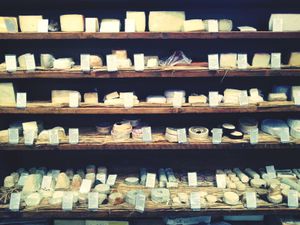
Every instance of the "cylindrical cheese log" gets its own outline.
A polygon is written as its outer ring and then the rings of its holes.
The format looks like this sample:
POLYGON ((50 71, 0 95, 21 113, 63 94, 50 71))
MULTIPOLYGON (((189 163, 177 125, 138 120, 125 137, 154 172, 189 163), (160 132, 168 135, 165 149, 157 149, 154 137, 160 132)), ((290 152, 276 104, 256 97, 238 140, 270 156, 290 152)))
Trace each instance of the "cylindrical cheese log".
POLYGON ((249 177, 245 174, 238 168, 234 168, 233 170, 243 183, 248 183, 249 181, 249 177))
POLYGON ((250 168, 246 168, 245 171, 245 173, 251 177, 251 178, 255 179, 259 179, 260 177, 260 175, 250 168))
POLYGON ((299 193, 300 191, 300 184, 299 184, 292 180, 287 178, 284 178, 280 181, 283 183, 288 185, 292 188, 298 191, 299 193))

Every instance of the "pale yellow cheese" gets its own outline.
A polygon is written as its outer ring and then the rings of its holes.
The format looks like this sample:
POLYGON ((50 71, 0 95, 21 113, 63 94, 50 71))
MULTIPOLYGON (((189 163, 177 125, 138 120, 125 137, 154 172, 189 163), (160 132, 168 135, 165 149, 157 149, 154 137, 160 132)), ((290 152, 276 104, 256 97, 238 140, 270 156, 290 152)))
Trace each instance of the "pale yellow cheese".
POLYGON ((19 20, 21 32, 38 32, 38 25, 39 21, 43 19, 43 16, 39 15, 26 15, 22 16, 23 15, 19 16, 19 20))
POLYGON ((61 31, 64 32, 83 32, 84 30, 84 17, 83 15, 75 14, 68 14, 64 15, 61 15, 60 18, 61 31))
POLYGON ((252 67, 257 68, 266 68, 270 67, 270 54, 262 53, 256 53, 253 58, 252 63, 252 67))
POLYGON ((5 107, 10 106, 14 106, 16 105, 16 101, 14 88, 13 83, 0 83, 0 106, 5 107))
POLYGON ((150 11, 149 18, 149 31, 152 32, 178 32, 182 31, 183 26, 185 19, 185 12, 181 11, 150 11))
POLYGON ((0 33, 5 32, 18 32, 18 25, 17 18, 15 17, 0 17, 0 33))
POLYGON ((93 104, 97 104, 98 102, 98 94, 97 92, 94 92, 90 93, 85 93, 84 96, 84 102, 86 103, 93 104))
POLYGON ((203 21, 200 19, 192 19, 190 20, 185 20, 183 26, 183 31, 186 32, 199 31, 203 31, 205 30, 205 26, 203 21))
POLYGON ((289 66, 295 67, 299 67, 300 65, 300 52, 292 52, 289 60, 289 66))
POLYGON ((137 11, 127 11, 126 14, 126 19, 130 19, 134 20, 135 24, 135 28, 136 32, 144 32, 146 28, 146 17, 145 12, 137 11))
POLYGON ((52 103, 55 104, 69 104, 70 100, 70 95, 73 91, 73 93, 78 93, 78 102, 81 102, 81 97, 80 93, 76 91, 66 90, 52 90, 51 95, 52 93, 52 103))
POLYGON ((220 57, 220 67, 223 68, 236 68, 237 66, 237 54, 231 53, 227 53, 229 54, 221 54, 220 57))

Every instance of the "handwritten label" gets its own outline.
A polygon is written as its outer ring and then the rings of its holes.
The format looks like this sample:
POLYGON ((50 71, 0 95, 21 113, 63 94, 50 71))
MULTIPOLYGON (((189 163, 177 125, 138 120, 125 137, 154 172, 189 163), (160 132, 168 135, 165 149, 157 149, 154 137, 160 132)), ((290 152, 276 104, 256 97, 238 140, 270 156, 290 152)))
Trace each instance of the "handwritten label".
POLYGON ((219 30, 218 21, 216 20, 208 20, 208 32, 218 32, 219 30))
POLYGON ((12 211, 19 211, 20 207, 21 193, 19 192, 17 193, 11 193, 11 197, 9 205, 9 209, 12 211))
POLYGON ((186 129, 184 128, 180 129, 178 129, 177 132, 178 143, 187 143, 187 138, 186 129))
POLYGON ((222 142, 222 138, 223 132, 221 128, 213 128, 212 131, 212 143, 215 144, 220 144, 222 142))
POLYGON ((118 71, 117 60, 116 56, 114 55, 106 55, 107 67, 107 71, 110 72, 114 72, 118 71))
POLYGON ((287 127, 283 128, 280 130, 280 139, 281 143, 289 143, 290 141, 289 128, 287 127))
POLYGON ((225 189, 226 187, 226 175, 224 174, 216 174, 216 180, 217 188, 220 188, 225 189))
POLYGON ((51 129, 51 131, 50 129, 48 133, 49 135, 49 141, 50 145, 57 145, 59 144, 59 140, 58 131, 57 129, 51 129))
POLYGON ((89 72, 91 68, 90 65, 90 55, 88 54, 81 54, 80 56, 81 70, 84 72, 89 72))
POLYGON ((123 98, 124 108, 131 108, 135 105, 134 104, 133 92, 124 92, 123 94, 123 98))
POLYGON ((240 106, 245 106, 249 104, 248 95, 247 91, 245 90, 244 90, 240 92, 239 101, 240 106))
POLYGON ((18 144, 19 142, 19 130, 16 128, 10 128, 8 129, 9 139, 9 144, 18 144))
POLYGON ((109 175, 107 179, 106 184, 111 185, 109 186, 114 186, 116 181, 117 175, 115 174, 111 174, 113 175, 109 175))
POLYGON ((15 72, 17 69, 17 64, 16 55, 5 55, 5 59, 6 71, 11 72, 15 72))
POLYGON ((217 54, 212 54, 208 55, 208 61, 209 65, 208 66, 209 70, 218 70, 219 68, 219 55, 217 54))
POLYGON ((38 23, 38 32, 44 33, 48 32, 48 30, 49 20, 47 19, 41 19, 38 23))
POLYGON ((94 210, 98 209, 99 203, 99 193, 97 192, 91 192, 89 193, 88 194, 88 209, 90 210, 94 210))
POLYGON ((134 65, 135 71, 144 71, 144 64, 145 66, 144 58, 144 54, 134 54, 134 65))
POLYGON ((247 54, 238 54, 238 64, 237 62, 238 66, 238 69, 247 69, 248 67, 248 63, 247 54))
POLYGON ((251 129, 250 132, 250 143, 253 144, 257 144, 258 142, 258 128, 253 128, 255 129, 251 129))
POLYGON ((41 189, 46 190, 51 190, 52 186, 52 176, 48 175, 49 176, 43 176, 42 185, 41 184, 41 189))
POLYGON ((281 53, 272 53, 271 56, 271 68, 274 69, 280 69, 281 67, 281 53))
POLYGON ((199 192, 191 192, 190 195, 190 205, 192 210, 195 211, 199 211, 201 209, 200 194, 199 192))
POLYGON ((183 93, 181 92, 174 92, 173 99, 172 104, 173 102, 173 107, 176 108, 180 108, 182 107, 183 99, 183 93))
POLYGON ((125 32, 135 32, 136 30, 135 20, 131 19, 125 19, 125 32))
POLYGON ((69 191, 66 192, 65 191, 63 196, 62 203, 62 209, 66 211, 69 211, 73 209, 73 193, 69 191))
POLYGON ((146 187, 150 188, 154 188, 155 186, 156 178, 156 174, 154 173, 147 173, 146 182, 146 187))
POLYGON ((82 193, 86 194, 90 192, 92 184, 92 181, 88 179, 83 179, 81 184, 79 192, 82 193))
POLYGON ((25 56, 25 60, 26 70, 29 71, 34 71, 36 68, 35 59, 33 54, 26 54, 25 56))
POLYGON ((97 29, 97 19, 95 18, 85 18, 85 31, 88 32, 97 32, 99 28, 99 26, 97 29))
POLYGON ((282 32, 283 30, 283 19, 281 18, 275 18, 273 19, 272 30, 274 32, 282 32))
POLYGON ((197 178, 197 173, 195 172, 188 172, 188 185, 192 187, 197 187, 198 183, 196 182, 198 181, 197 178))
POLYGON ((254 192, 246 192, 246 204, 248 209, 253 209, 257 208, 256 193, 254 192))
POLYGON ((29 174, 27 172, 23 172, 23 174, 22 172, 18 181, 18 186, 24 186, 24 183, 27 178, 29 174))
POLYGON ((289 190, 288 193, 288 207, 293 208, 298 208, 299 206, 299 196, 298 191, 294 190, 289 190))
POLYGON ((136 194, 135 204, 135 208, 138 212, 143 213, 145 208, 146 196, 143 194, 138 194, 137 196, 136 194))
POLYGON ((96 175, 96 179, 98 180, 103 184, 107 183, 106 182, 106 174, 105 173, 101 173, 96 175))
POLYGON ((25 145, 33 145, 34 142, 35 132, 34 130, 26 130, 24 133, 24 141, 25 145))
POLYGON ((69 97, 69 107, 74 108, 80 107, 79 106, 79 97, 77 92, 70 92, 69 97))
POLYGON ((79 142, 79 129, 77 128, 70 128, 69 131, 69 143, 72 144, 78 144, 79 142))
POLYGON ((27 102, 27 93, 23 92, 18 92, 17 95, 17 102, 16 107, 19 108, 26 108, 27 102))
POLYGON ((276 171, 274 165, 269 165, 271 166, 266 166, 266 171, 268 175, 269 178, 271 179, 276 178, 276 171))
POLYGON ((215 107, 219 105, 219 96, 218 92, 209 92, 209 106, 211 107, 215 107))
POLYGON ((151 127, 149 126, 147 127, 143 127, 142 130, 142 134, 143 134, 142 138, 144 142, 152 142, 152 134, 151 127))

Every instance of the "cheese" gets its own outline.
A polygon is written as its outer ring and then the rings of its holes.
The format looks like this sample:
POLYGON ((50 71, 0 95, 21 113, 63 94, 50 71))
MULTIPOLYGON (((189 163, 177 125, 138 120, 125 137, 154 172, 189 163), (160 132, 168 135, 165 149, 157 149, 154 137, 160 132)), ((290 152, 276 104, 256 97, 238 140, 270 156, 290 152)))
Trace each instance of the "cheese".
POLYGON ((155 68, 159 66, 159 60, 158 56, 145 56, 144 59, 145 66, 149 68, 155 68))
POLYGON ((227 32, 232 31, 233 25, 232 20, 226 19, 223 19, 219 20, 219 31, 227 32))
POLYGON ((268 101, 287 101, 287 95, 284 93, 269 93, 268 97, 268 101))
POLYGON ((112 50, 112 54, 115 55, 118 60, 121 59, 127 59, 127 51, 125 50, 112 50))
POLYGON ((294 67, 300 67, 300 52, 292 52, 289 60, 289 64, 287 65, 294 67))
POLYGON ((30 15, 26 16, 19 16, 19 20, 21 32, 38 32, 38 25, 39 21, 43 19, 43 16, 39 15, 30 15))
POLYGON ((41 54, 40 57, 40 61, 41 67, 45 68, 49 69, 47 68, 51 68, 53 67, 53 63, 55 59, 51 54, 41 54))
POLYGON ((204 104, 207 103, 207 99, 208 100, 206 96, 204 95, 192 95, 188 97, 188 102, 192 104, 198 103, 202 104, 200 103, 204 104))
POLYGON ((99 23, 98 18, 85 18, 85 32, 99 32, 99 23))
POLYGON ((237 28, 242 32, 253 32, 257 31, 257 29, 253 27, 247 26, 241 26, 237 28))
POLYGON ((18 25, 17 18, 15 17, 0 17, 0 33, 7 32, 18 32, 18 25))
POLYGON ((35 174, 32 174, 28 175, 24 182, 24 187, 23 185, 22 193, 27 194, 28 194, 38 191, 40 189, 41 181, 39 178, 39 175, 35 174))
POLYGON ((61 15, 60 18, 61 31, 64 32, 83 32, 84 30, 84 17, 83 15, 75 14, 68 14, 64 15, 61 15))
POLYGON ((127 11, 126 14, 126 19, 130 19, 134 20, 135 24, 135 31, 138 32, 145 32, 146 26, 146 17, 145 12, 131 11, 127 11))
POLYGON ((118 92, 113 92, 108 94, 107 94, 104 99, 104 100, 108 100, 115 99, 119 98, 120 96, 118 92))
POLYGON ((116 19, 102 19, 100 27, 100 32, 120 32, 120 29, 121 25, 120 20, 116 19))
POLYGON ((73 91, 73 93, 78 93, 78 102, 81 102, 81 97, 80 93, 76 91, 66 90, 52 90, 51 94, 52 104, 69 104, 70 95, 73 91))
POLYGON ((62 58, 58 59, 55 59, 53 62, 53 68, 56 69, 71 69, 75 64, 72 58, 62 58))
POLYGON ((270 134, 274 136, 280 137, 280 133, 281 129, 286 128, 288 128, 287 124, 283 121, 282 120, 270 119, 266 119, 262 121, 261 126, 261 130, 266 133, 270 134))
POLYGON ((205 29, 205 26, 203 21, 200 19, 192 19, 190 20, 185 20, 183 24, 183 32, 202 31, 206 30, 205 29))
POLYGON ((96 55, 90 55, 90 64, 91 68, 100 67, 104 66, 103 65, 103 62, 101 57, 96 55))
POLYGON ((295 102, 296 98, 296 96, 300 96, 300 86, 292 86, 291 93, 291 100, 295 102))
POLYGON ((21 68, 26 70, 29 69, 33 69, 31 68, 27 68, 30 67, 34 67, 34 69, 36 65, 35 64, 34 55, 29 53, 25 53, 27 54, 24 54, 18 57, 18 61, 19 65, 21 68), (33 61, 32 64, 34 65, 30 65, 26 64, 29 62, 26 62, 26 58, 29 59, 33 59, 29 61, 33 61))
POLYGON ((181 11, 150 11, 149 16, 149 24, 148 24, 150 33, 151 32, 178 32, 182 31, 183 26, 185 19, 185 12, 181 11))
POLYGON ((25 200, 26 206, 31 207, 38 206, 40 203, 42 199, 42 196, 38 193, 32 193, 28 195, 25 200))
POLYGON ((269 29, 270 31, 273 30, 273 24, 275 19, 282 19, 283 23, 282 26, 283 30, 281 31, 300 31, 300 22, 299 24, 300 18, 300 14, 272 14, 269 20, 269 29))
POLYGON ((70 186, 70 181, 68 176, 64 173, 60 173, 57 178, 57 182, 55 188, 55 190, 68 190, 70 186))
POLYGON ((166 102, 166 98, 163 96, 147 96, 146 101, 147 103, 160 104, 165 104, 166 102))
POLYGON ((16 98, 13 83, 0 83, 0 106, 2 107, 11 106, 15 106, 16 104, 16 98))
MULTIPOLYGON (((62 141, 67 139, 67 136, 66 136, 64 128, 60 127, 55 127, 51 130, 57 130, 58 132, 58 133, 59 142, 63 142, 62 141)), ((39 134, 38 139, 40 141, 44 141, 49 142, 50 140, 49 141, 49 136, 51 129, 49 130, 44 130, 39 134)))
POLYGON ((220 57, 220 67, 223 68, 236 68, 237 66, 237 54, 231 53, 227 53, 229 54, 221 54, 220 57))
POLYGON ((252 67, 257 68, 269 68, 270 66, 270 54, 262 53, 256 53, 253 58, 252 63, 252 67))
POLYGON ((98 104, 98 94, 97 92, 93 92, 91 93, 85 93, 84 96, 84 101, 85 103, 94 104, 98 104))

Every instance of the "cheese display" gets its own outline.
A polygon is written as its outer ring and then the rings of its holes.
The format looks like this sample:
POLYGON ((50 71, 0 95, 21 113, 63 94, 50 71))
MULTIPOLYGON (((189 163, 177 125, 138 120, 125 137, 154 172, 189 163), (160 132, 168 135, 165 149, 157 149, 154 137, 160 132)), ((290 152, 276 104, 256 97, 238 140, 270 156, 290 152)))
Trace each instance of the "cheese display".
POLYGON ((252 63, 252 67, 257 68, 269 68, 270 66, 270 61, 271 57, 270 54, 262 53, 256 53, 253 58, 252 63))
POLYGON ((52 90, 51 94, 51 98, 52 104, 69 104, 70 100, 70 97, 71 93, 76 93, 78 96, 78 102, 81 102, 81 97, 80 93, 76 91, 66 90, 52 90))
POLYGON ((185 20, 183 24, 183 28, 182 31, 185 32, 199 31, 203 31, 205 30, 205 26, 203 21, 200 19, 193 19, 189 20, 185 20))
POLYGON ((300 18, 300 14, 272 14, 269 20, 269 30, 273 30, 274 22, 274 21, 278 19, 282 19, 282 31, 300 31, 300 26, 299 22, 300 18))
POLYGON ((146 16, 145 12, 135 11, 127 11, 126 14, 126 19, 130 19, 134 20, 135 24, 135 31, 138 32, 145 32, 146 28, 146 16))
POLYGON ((292 67, 300 67, 300 52, 292 52, 290 56, 290 57, 288 65, 292 67))
POLYGON ((0 17, 0 33, 10 32, 14 33, 18 32, 18 22, 16 17, 0 17))
POLYGON ((100 32, 120 32, 121 24, 120 20, 116 19, 102 19, 101 21, 100 28, 100 32))
POLYGON ((16 97, 14 88, 13 83, 0 83, 0 106, 3 107, 8 107, 15 106, 16 104, 16 97))
POLYGON ((149 16, 149 21, 148 25, 150 33, 151 32, 178 32, 182 31, 183 26, 185 19, 185 12, 179 11, 150 11, 149 16))
POLYGON ((223 68, 227 68, 231 69, 233 68, 237 68, 237 54, 231 53, 227 53, 229 54, 221 54, 220 57, 220 67, 223 68))
POLYGON ((19 16, 19 20, 20 28, 21 32, 38 32, 38 24, 43 18, 43 16, 39 15, 21 15, 19 16))
POLYGON ((83 32, 84 30, 84 17, 83 15, 75 14, 67 14, 65 15, 61 15, 60 17, 60 21, 61 31, 64 32, 83 32))

